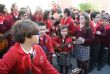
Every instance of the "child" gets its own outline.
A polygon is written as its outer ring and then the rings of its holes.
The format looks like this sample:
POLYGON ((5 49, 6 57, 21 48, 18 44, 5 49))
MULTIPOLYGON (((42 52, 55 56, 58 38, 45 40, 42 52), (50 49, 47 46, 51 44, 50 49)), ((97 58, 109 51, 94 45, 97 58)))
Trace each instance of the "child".
POLYGON ((69 30, 69 33, 72 37, 74 35, 75 25, 75 24, 72 18, 71 17, 71 13, 69 9, 67 7, 64 11, 64 16, 62 17, 65 17, 61 19, 61 25, 67 25, 69 30))
POLYGON ((65 72, 65 74, 68 74, 68 72, 70 64, 70 53, 72 50, 73 46, 70 44, 69 43, 73 42, 72 41, 72 37, 71 39, 68 35, 68 27, 66 26, 61 26, 60 31, 59 30, 60 36, 58 37, 54 37, 53 39, 53 43, 55 47, 60 46, 61 44, 62 47, 57 49, 61 52, 60 53, 58 56, 58 63, 60 67, 60 73, 63 73, 63 69, 65 72), (63 46, 62 45, 64 44, 68 44, 67 45, 63 46))
MULTIPOLYGON (((75 47, 75 52, 78 52, 76 54, 77 64, 78 68, 80 68, 84 70, 84 74, 87 74, 88 70, 88 66, 90 53, 90 44, 93 38, 93 34, 91 29, 89 21, 89 16, 88 18, 87 14, 81 14, 80 17, 80 24, 77 28, 75 32, 76 39, 75 44, 76 44, 75 47)), ((81 72, 80 74, 82 74, 81 72)))
POLYGON ((103 59, 102 58, 104 53, 102 52, 104 51, 102 41, 104 37, 105 35, 106 37, 106 31, 103 24, 102 25, 102 21, 101 16, 99 12, 95 12, 91 13, 91 18, 92 22, 91 26, 93 30, 94 38, 94 39, 91 44, 91 54, 90 65, 91 71, 93 69, 96 63, 97 63, 97 67, 96 65, 98 71, 100 71, 102 66, 102 61, 103 59))
POLYGON ((51 36, 51 31, 53 27, 53 25, 50 15, 50 11, 49 10, 45 10, 43 16, 43 20, 46 24, 46 30, 47 28, 46 33, 51 36))
POLYGON ((51 63, 52 63, 52 55, 54 52, 54 51, 51 38, 50 36, 46 34, 46 24, 44 22, 40 22, 38 23, 39 27, 39 33, 40 35, 39 44, 43 49, 47 55, 48 58, 51 63))
POLYGON ((3 56, 3 59, 0 59, 0 74, 45 74, 43 73, 48 74, 59 74, 50 64, 47 59, 45 54, 43 50, 39 45, 34 45, 37 44, 38 44, 39 40, 38 29, 37 24, 31 21, 27 20, 19 20, 21 21, 17 21, 13 26, 11 30, 12 39, 16 42, 14 46, 12 46, 8 52, 3 56))

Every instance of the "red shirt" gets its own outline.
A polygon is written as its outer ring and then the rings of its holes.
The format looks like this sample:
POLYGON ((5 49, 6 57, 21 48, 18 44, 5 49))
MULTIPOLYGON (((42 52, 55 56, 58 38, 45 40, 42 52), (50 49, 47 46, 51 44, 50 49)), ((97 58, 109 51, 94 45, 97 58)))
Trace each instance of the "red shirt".
POLYGON ((71 17, 67 17, 69 18, 65 20, 65 18, 61 19, 61 25, 67 25, 69 30, 69 34, 73 36, 74 34, 75 27, 74 26, 74 22, 71 17))
POLYGON ((103 22, 98 22, 94 28, 94 26, 92 22, 91 21, 91 25, 94 35, 94 42, 97 43, 101 43, 102 40, 105 35, 106 35, 106 31, 103 24, 101 23, 103 22), (100 31, 101 33, 101 35, 98 35, 97 36, 96 31, 100 31))
POLYGON ((49 35, 45 35, 39 38, 41 39, 39 40, 40 42, 38 43, 42 46, 46 46, 49 51, 49 52, 54 53, 53 45, 52 44, 52 40, 50 36, 49 35))
POLYGON ((24 52, 19 43, 17 43, 12 47, 11 47, 9 51, 4 55, 3 59, 0 59, 0 74, 27 74, 27 73, 31 68, 32 70, 32 74, 60 74, 52 67, 54 66, 51 66, 47 59, 47 58, 44 52, 41 47, 37 45, 33 46, 34 52, 33 61, 31 61, 30 55, 24 52))

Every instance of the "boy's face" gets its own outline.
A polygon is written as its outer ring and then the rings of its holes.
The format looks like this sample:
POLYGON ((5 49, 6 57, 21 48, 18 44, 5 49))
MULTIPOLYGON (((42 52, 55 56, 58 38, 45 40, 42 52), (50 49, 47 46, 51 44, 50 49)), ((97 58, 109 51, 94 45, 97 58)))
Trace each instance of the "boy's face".
POLYGON ((68 32, 66 28, 61 30, 61 35, 63 36, 67 36, 68 32))
POLYGON ((44 35, 46 32, 46 26, 39 26, 39 33, 40 35, 44 35))
POLYGON ((101 19, 101 15, 99 14, 97 14, 95 18, 92 20, 96 23, 99 22, 101 19))

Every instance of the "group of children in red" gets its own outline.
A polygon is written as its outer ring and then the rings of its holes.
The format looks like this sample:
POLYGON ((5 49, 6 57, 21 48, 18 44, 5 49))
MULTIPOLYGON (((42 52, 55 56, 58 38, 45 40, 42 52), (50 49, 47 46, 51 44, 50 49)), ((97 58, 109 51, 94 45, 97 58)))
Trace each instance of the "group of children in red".
MULTIPOLYGON (((69 68, 71 64, 71 53, 74 52, 74 57, 77 61, 77 67, 82 69, 82 71, 78 74, 88 74, 88 71, 92 71, 96 65, 98 70, 101 70, 102 65, 103 53, 105 45, 109 50, 108 54, 110 54, 110 32, 109 15, 105 14, 104 11, 101 13, 97 12, 93 12, 89 14, 87 13, 80 12, 77 10, 72 10, 68 8, 65 8, 63 12, 65 14, 61 15, 61 13, 62 13, 59 6, 58 8, 56 5, 57 4, 53 4, 55 7, 54 10, 48 11, 50 10, 45 10, 43 13, 43 10, 39 7, 37 8, 35 13, 33 16, 29 7, 25 8, 21 8, 19 12, 18 9, 17 4, 12 4, 11 13, 9 14, 5 9, 5 5, 1 4, 0 5, 0 33, 5 34, 8 30, 9 32, 10 30, 8 38, 7 36, 8 44, 9 44, 7 48, 5 48, 1 51, 0 52, 0 74, 60 74, 58 73, 65 74, 69 74, 69 68), (57 55, 57 60, 59 68, 60 68, 59 73, 52 65, 53 61, 53 56, 57 55), (59 9, 57 11, 56 7, 59 9)), ((110 55, 109 55, 108 56, 108 61, 110 65, 110 55)))

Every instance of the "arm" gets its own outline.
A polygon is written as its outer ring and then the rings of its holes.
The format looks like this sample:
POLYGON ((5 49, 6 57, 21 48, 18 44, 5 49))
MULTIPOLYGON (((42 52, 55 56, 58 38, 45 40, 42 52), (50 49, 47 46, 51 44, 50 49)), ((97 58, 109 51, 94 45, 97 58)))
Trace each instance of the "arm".
POLYGON ((11 52, 11 48, 3 57, 3 59, 0 59, 0 74, 8 74, 11 69, 14 69, 15 65, 17 61, 16 57, 16 53, 12 51, 11 52))
POLYGON ((59 74, 57 70, 51 65, 47 59, 47 58, 44 52, 41 47, 39 47, 39 51, 40 55, 44 58, 42 58, 41 67, 43 74, 59 74))
POLYGON ((52 46, 52 41, 51 37, 47 36, 48 38, 47 37, 48 40, 46 46, 47 44, 47 47, 51 53, 54 53, 53 44, 52 46))

